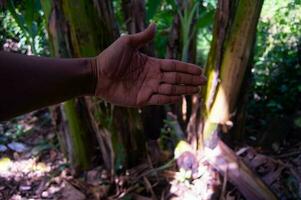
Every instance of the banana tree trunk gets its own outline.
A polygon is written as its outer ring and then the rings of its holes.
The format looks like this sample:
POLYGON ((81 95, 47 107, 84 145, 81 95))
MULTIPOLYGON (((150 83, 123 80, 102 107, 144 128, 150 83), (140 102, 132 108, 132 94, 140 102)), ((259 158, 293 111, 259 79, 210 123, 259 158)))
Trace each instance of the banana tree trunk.
POLYGON ((233 124, 232 120, 237 107, 239 94, 244 88, 241 88, 247 69, 249 61, 251 58, 251 52, 255 37, 257 21, 260 13, 263 1, 262 0, 252 1, 236 1, 232 3, 226 1, 220 0, 216 17, 213 40, 205 72, 208 79, 208 83, 206 87, 203 91, 204 103, 204 127, 203 132, 205 141, 209 141, 213 134, 212 129, 216 129, 218 125, 221 127, 223 132, 228 132, 233 124))
POLYGON ((204 104, 202 108, 203 115, 202 120, 203 122, 199 132, 198 148, 204 150, 208 160, 215 168, 228 177, 230 181, 234 184, 247 199, 276 199, 275 195, 268 188, 236 155, 228 146, 224 144, 220 138, 224 134, 230 132, 232 127, 238 123, 234 117, 238 114, 239 96, 244 89, 242 84, 246 78, 246 74, 249 62, 252 58, 252 49, 255 37, 256 27, 262 6, 264 0, 237 0, 233 1, 219 0, 215 20, 213 38, 206 68, 205 73, 208 79, 207 85, 203 90, 203 94, 204 104))
MULTIPOLYGON (((113 41, 113 36, 117 36, 117 26, 114 26, 114 21, 112 17, 112 8, 110 3, 102 1, 101 2, 73 1, 62 1, 56 0, 54 1, 41 1, 45 14, 49 39, 52 55, 58 57, 87 57, 96 55, 113 41), (106 13, 100 12, 105 11, 106 13)), ((92 166, 92 162, 96 157, 96 147, 97 147, 95 131, 90 112, 90 108, 87 104, 87 99, 82 97, 65 102, 62 106, 55 106, 52 113, 55 117, 55 121, 62 149, 66 156, 77 169, 82 170, 92 166)))
MULTIPOLYGON (((106 168, 112 171, 135 164, 142 158, 141 153, 146 145, 140 141, 144 141, 141 132, 141 127, 137 110, 115 107, 96 98, 82 97, 64 103, 62 109, 54 108, 58 112, 54 112, 61 145, 68 158, 77 166, 79 165, 81 169, 85 169, 91 165, 91 158, 97 159, 97 154, 88 152, 97 148, 96 140, 101 153, 101 158, 106 168)), ((65 1, 59 0, 53 1, 41 1, 45 13, 52 52, 52 55, 60 57, 90 57, 95 56, 112 43, 119 35, 119 30, 114 18, 112 2, 107 0, 97 1, 87 1, 81 0, 75 1, 67 0, 65 1)))

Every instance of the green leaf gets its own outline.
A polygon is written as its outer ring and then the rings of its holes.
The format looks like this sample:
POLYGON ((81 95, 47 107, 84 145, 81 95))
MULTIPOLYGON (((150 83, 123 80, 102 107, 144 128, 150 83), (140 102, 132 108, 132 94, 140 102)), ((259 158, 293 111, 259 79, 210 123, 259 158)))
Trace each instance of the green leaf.
POLYGON ((206 12, 201 15, 198 21, 197 26, 198 29, 206 27, 211 24, 213 23, 214 16, 215 12, 215 10, 211 10, 208 12, 206 12))
POLYGON ((161 0, 148 0, 146 4, 147 12, 147 19, 148 21, 152 19, 157 11, 157 10, 160 6, 161 4, 161 0))
POLYGON ((51 1, 47 0, 42 0, 41 3, 42 10, 44 11, 44 14, 45 16, 47 22, 49 17, 50 17, 52 6, 51 1))
POLYGON ((9 11, 12 15, 14 19, 18 25, 21 29, 24 34, 27 34, 28 32, 25 26, 24 25, 25 21, 24 17, 16 12, 16 9, 14 5, 12 0, 9 0, 8 3, 8 9, 9 11))
POLYGON ((32 23, 31 30, 33 40, 37 35, 38 33, 38 26, 36 21, 35 21, 33 22, 32 23))
POLYGON ((30 37, 34 37, 32 29, 32 25, 34 20, 34 7, 35 3, 34 5, 34 0, 29 0, 29 2, 26 2, 25 5, 25 11, 24 15, 25 23, 29 33, 30 37))

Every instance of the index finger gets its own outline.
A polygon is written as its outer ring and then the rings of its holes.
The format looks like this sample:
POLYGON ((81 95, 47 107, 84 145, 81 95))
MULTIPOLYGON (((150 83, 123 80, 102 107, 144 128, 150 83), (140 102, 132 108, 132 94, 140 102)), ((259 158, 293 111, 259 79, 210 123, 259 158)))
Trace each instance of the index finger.
POLYGON ((179 61, 170 59, 162 59, 160 64, 160 69, 165 72, 180 72, 187 73, 195 75, 201 75, 203 71, 199 66, 192 64, 179 61))

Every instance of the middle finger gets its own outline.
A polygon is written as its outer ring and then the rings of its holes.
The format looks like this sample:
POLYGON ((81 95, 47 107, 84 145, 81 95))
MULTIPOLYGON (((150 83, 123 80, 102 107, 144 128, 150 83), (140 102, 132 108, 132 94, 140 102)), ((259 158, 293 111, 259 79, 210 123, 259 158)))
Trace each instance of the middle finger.
POLYGON ((165 83, 174 84, 179 84, 192 85, 197 86, 202 85, 206 83, 206 80, 204 76, 200 75, 194 75, 178 72, 164 72, 161 79, 161 82, 165 83))

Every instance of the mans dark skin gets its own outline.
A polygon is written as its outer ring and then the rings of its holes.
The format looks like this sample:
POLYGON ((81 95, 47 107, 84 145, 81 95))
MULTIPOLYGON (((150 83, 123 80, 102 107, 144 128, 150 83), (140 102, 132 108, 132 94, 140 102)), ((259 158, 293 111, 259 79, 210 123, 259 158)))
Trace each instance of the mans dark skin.
POLYGON ((32 56, 27 56, 4 52, 0 52, 0 89, 1 93, 0 102, 0 121, 9 119, 15 116, 47 106, 62 102, 75 97, 87 95, 92 96, 96 96, 116 105, 128 107, 141 107, 149 105, 158 105, 176 103, 182 95, 191 95, 197 93, 200 85, 206 84, 206 79, 202 74, 202 69, 195 65, 174 60, 166 59, 160 59, 148 56, 139 52, 139 48, 151 41, 155 35, 156 28, 155 24, 151 24, 147 29, 142 32, 135 34, 123 36, 118 39, 106 49, 97 56, 92 58, 68 59, 48 58, 32 56))

